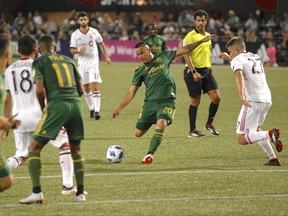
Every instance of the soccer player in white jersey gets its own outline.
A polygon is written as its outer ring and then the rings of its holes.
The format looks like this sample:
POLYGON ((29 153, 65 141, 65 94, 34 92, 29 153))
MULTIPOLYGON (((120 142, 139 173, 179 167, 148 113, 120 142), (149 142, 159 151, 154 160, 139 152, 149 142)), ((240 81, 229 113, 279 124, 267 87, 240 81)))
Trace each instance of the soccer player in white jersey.
MULTIPOLYGON (((20 59, 15 62, 8 67, 5 72, 5 85, 7 93, 4 105, 4 117, 11 117, 11 105, 13 101, 12 115, 17 114, 17 118, 21 120, 21 124, 18 128, 14 130, 14 136, 16 148, 16 153, 7 159, 7 163, 12 170, 23 164, 27 160, 28 154, 28 147, 32 140, 32 135, 42 116, 42 112, 38 101, 36 95, 35 87, 32 78, 32 64, 36 51, 36 42, 33 37, 26 35, 20 38, 18 42, 18 51, 20 55, 20 59)), ((63 186, 62 193, 63 195, 76 194, 76 187, 73 186, 73 162, 70 153, 70 148, 67 135, 64 131, 61 131, 56 139, 50 142, 53 146, 59 148, 60 152, 59 156, 61 169, 62 169, 63 186)))
POLYGON ((107 54, 106 47, 100 34, 97 30, 93 28, 88 25, 89 21, 88 16, 86 12, 80 11, 78 15, 77 21, 80 27, 75 31, 71 34, 70 51, 73 54, 78 54, 78 65, 79 71, 82 77, 82 81, 84 88, 86 101, 90 110, 90 118, 100 119, 100 110, 101 98, 99 85, 103 82, 100 75, 99 64, 98 44, 104 57, 106 62, 110 65, 111 61, 107 54))
POLYGON ((259 56, 250 52, 247 52, 245 43, 240 37, 234 37, 225 45, 231 55, 225 52, 220 53, 220 57, 231 62, 231 68, 234 74, 239 96, 242 103, 243 104, 237 120, 236 137, 238 143, 243 145, 250 144, 257 142, 262 148, 269 158, 268 162, 264 165, 273 166, 281 166, 281 165, 270 144, 270 140, 274 143, 278 152, 281 152, 283 147, 280 137, 280 132, 277 128, 267 131, 261 131, 260 127, 264 122, 265 118, 272 103, 270 90, 266 81, 266 77, 264 69, 259 56))

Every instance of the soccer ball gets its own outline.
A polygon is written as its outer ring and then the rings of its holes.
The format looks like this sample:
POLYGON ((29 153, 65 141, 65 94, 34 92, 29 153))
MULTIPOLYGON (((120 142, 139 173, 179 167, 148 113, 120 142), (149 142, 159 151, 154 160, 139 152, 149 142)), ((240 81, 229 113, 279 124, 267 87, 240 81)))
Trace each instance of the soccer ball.
POLYGON ((107 160, 111 163, 120 163, 122 160, 124 156, 124 151, 122 147, 118 145, 112 145, 114 146, 110 146, 107 151, 106 156, 107 160))

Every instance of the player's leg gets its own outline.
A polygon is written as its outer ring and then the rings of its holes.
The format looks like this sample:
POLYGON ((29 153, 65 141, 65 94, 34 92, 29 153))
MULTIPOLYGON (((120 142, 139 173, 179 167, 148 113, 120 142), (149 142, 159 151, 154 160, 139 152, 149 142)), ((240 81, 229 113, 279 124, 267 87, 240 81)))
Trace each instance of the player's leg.
POLYGON ((32 181, 32 192, 29 196, 25 198, 20 200, 20 204, 31 204, 33 203, 42 204, 44 197, 41 188, 40 180, 41 172, 41 164, 40 153, 48 140, 46 141, 42 140, 44 144, 42 144, 34 139, 32 139, 32 141, 30 145, 29 144, 28 163, 28 168, 30 177, 32 181))
POLYGON ((198 108, 199 104, 200 104, 201 98, 202 81, 195 81, 191 72, 187 73, 187 68, 185 68, 184 71, 184 80, 186 84, 189 95, 190 101, 190 105, 188 110, 189 122, 189 130, 188 137, 199 137, 206 136, 196 129, 196 120, 198 108))
POLYGON ((95 120, 99 120, 101 118, 100 113, 101 100, 100 87, 99 89, 100 84, 96 82, 92 82, 94 83, 90 83, 90 84, 92 91, 92 96, 94 108, 94 114, 95 120))
POLYGON ((7 189, 12 186, 13 180, 13 175, 11 174, 11 170, 8 165, 6 161, 6 159, 2 153, 0 151, 0 192, 1 192, 7 189))
POLYGON ((32 141, 32 132, 21 133, 14 130, 14 138, 16 147, 16 151, 15 155, 12 156, 7 159, 7 162, 9 166, 12 170, 15 169, 21 165, 27 160, 28 156, 28 147, 32 141))
POLYGON ((84 92, 85 99, 89 109, 90 117, 90 118, 94 118, 94 107, 92 95, 92 91, 90 89, 90 85, 88 82, 87 84, 83 84, 84 92))
POLYGON ((213 124, 214 119, 218 110, 219 105, 221 97, 220 96, 220 92, 216 81, 212 74, 210 74, 210 76, 206 78, 203 84, 203 93, 207 93, 209 96, 211 100, 211 102, 209 106, 208 114, 208 118, 206 124, 204 128, 209 131, 210 131, 211 134, 217 136, 221 134, 218 132, 213 124))

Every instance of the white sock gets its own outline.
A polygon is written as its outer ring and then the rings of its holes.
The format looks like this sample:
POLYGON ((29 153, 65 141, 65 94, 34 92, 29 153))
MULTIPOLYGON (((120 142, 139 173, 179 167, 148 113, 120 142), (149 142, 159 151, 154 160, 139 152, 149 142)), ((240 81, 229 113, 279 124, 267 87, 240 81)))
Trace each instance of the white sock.
POLYGON ((245 134, 245 139, 247 143, 254 143, 260 141, 267 140, 265 139, 270 139, 270 135, 269 137, 268 131, 251 131, 245 134))
POLYGON ((17 168, 18 166, 22 165, 24 161, 23 161, 22 157, 19 157, 15 155, 11 157, 10 156, 7 160, 7 163, 9 166, 11 170, 13 170, 17 168))
POLYGON ((100 91, 93 91, 92 98, 93 96, 94 111, 96 112, 100 112, 101 98, 101 96, 100 91))
POLYGON ((92 97, 92 93, 91 92, 87 93, 86 92, 84 93, 86 101, 90 111, 95 109, 94 108, 92 97))
POLYGON ((274 151, 270 143, 269 139, 261 141, 258 142, 258 143, 261 147, 265 153, 266 153, 269 158, 269 160, 276 158, 275 152, 274 151))
POLYGON ((73 185, 73 175, 74 171, 73 162, 70 152, 70 149, 66 150, 60 150, 59 161, 60 161, 60 165, 62 170, 62 174, 63 186, 68 187, 66 188, 71 188, 73 185))

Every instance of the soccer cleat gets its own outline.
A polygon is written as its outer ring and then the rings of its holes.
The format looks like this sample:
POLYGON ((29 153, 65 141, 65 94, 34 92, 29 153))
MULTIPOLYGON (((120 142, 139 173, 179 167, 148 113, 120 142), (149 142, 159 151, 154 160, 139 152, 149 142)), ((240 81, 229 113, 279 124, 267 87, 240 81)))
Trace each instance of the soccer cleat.
POLYGON ((143 164, 151 164, 153 161, 153 155, 151 154, 147 154, 141 162, 143 164))
POLYGON ((283 148, 283 145, 280 139, 280 130, 277 128, 275 128, 269 131, 269 135, 271 139, 271 140, 275 145, 278 152, 281 152, 283 148))
MULTIPOLYGON (((75 186, 71 186, 73 187, 68 188, 64 186, 63 185, 62 194, 63 195, 75 195, 77 192, 77 187, 75 186)), ((82 193, 85 195, 89 194, 85 191, 82 193)))
POLYGON ((29 196, 25 198, 20 200, 19 203, 22 204, 42 204, 42 203, 44 199, 44 197, 42 192, 38 193, 34 193, 32 192, 29 196))
POLYGON ((75 195, 77 191, 77 187, 73 186, 69 188, 68 188, 64 186, 63 185, 62 194, 63 195, 75 195))
POLYGON ((94 118, 94 110, 90 110, 90 118, 94 118))
POLYGON ((278 158, 275 158, 270 160, 266 163, 264 164, 267 166, 281 166, 280 161, 279 162, 278 158))
POLYGON ((86 196, 83 194, 79 194, 81 195, 76 196, 76 202, 85 202, 86 200, 86 196))
POLYGON ((205 136, 205 135, 200 132, 201 131, 196 130, 196 127, 194 130, 188 133, 188 137, 193 137, 197 138, 205 136))
POLYGON ((101 117, 99 112, 95 112, 94 114, 95 118, 95 120, 99 120, 101 117))
POLYGON ((217 136, 221 135, 220 134, 215 128, 213 125, 214 124, 206 124, 204 127, 204 129, 209 131, 212 135, 217 136))

